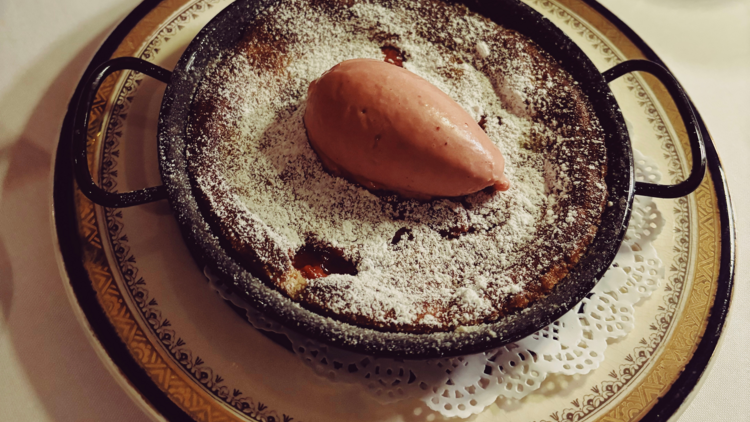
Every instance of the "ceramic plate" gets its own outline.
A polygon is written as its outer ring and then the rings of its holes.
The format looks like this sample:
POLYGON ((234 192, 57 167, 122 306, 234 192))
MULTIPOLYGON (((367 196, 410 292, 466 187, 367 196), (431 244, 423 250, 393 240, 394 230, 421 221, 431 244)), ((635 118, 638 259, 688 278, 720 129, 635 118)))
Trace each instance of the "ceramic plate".
MULTIPOLYGON (((55 170, 54 207, 60 257, 73 304, 104 359, 125 386, 151 414, 174 420, 220 421, 405 420, 433 420, 438 417, 417 400, 382 406, 355 386, 332 383, 317 376, 288 351, 258 332, 213 293, 189 254, 166 201, 124 209, 96 207, 74 187, 70 160, 71 112, 62 130, 55 170)), ((636 327, 628 336, 610 345, 601 367, 586 376, 550 376, 537 391, 518 402, 498 402, 476 417, 476 421, 644 420, 663 421, 678 413, 708 364, 722 330, 731 295, 734 251, 733 222, 722 171, 707 132, 709 174, 694 195, 673 200, 655 200, 667 223, 655 245, 668 270, 659 290, 636 307, 636 327)), ((89 165, 100 186, 109 191, 127 191, 160 184, 156 150, 157 119, 164 85, 137 72, 122 71, 108 78, 98 92, 88 131, 89 165)), ((89 70, 110 57, 137 56, 171 70, 190 41, 208 21, 231 2, 224 0, 167 0, 160 3, 144 2, 115 30, 93 60, 89 70)), ((631 74, 610 84, 625 116, 632 125, 635 147, 658 163, 667 183, 682 180, 689 171, 690 156, 685 129, 665 89, 652 78, 631 74)), ((567 33, 602 71, 628 58, 658 59, 639 38, 601 6, 581 0, 526 1, 567 33)), ((78 90, 70 106, 76 106, 78 90)))

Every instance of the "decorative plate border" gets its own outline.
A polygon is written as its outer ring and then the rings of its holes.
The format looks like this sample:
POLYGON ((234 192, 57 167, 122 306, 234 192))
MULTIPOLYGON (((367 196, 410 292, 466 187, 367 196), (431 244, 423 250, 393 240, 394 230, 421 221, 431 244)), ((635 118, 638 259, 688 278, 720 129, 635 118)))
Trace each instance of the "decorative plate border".
MULTIPOLYGON (((112 208, 103 208, 103 221, 109 246, 126 287, 126 292, 160 345, 194 382, 200 385, 216 398, 253 420, 272 422, 291 422, 295 418, 282 413, 280 417, 264 403, 257 402, 237 388, 232 388, 224 384, 224 378, 213 369, 198 355, 192 351, 186 341, 175 333, 168 318, 162 316, 157 299, 149 293, 146 280, 140 275, 136 257, 131 253, 122 212, 112 208)), ((116 90, 116 99, 109 113, 102 113, 102 122, 95 122, 98 128, 106 124, 99 174, 100 186, 111 193, 117 190, 117 185, 120 138, 133 100, 144 77, 141 73, 128 71, 124 83, 116 90)), ((171 19, 154 35, 138 57, 145 60, 153 59, 159 52, 161 47, 168 42, 183 28, 222 0, 198 0, 171 19)), ((95 138, 89 138, 93 147, 97 142, 95 138)), ((96 167, 95 158, 90 160, 90 165, 96 167)), ((92 152, 89 157, 97 157, 92 152)))
MULTIPOLYGON (((101 249, 101 240, 95 232, 90 229, 95 228, 95 227, 88 226, 85 220, 89 220, 89 218, 94 216, 93 210, 93 206, 90 208, 85 206, 81 207, 81 211, 79 223, 81 224, 81 234, 85 240, 84 245, 87 243, 101 249)), ((111 92, 114 84, 106 84, 100 91, 101 96, 98 96, 97 101, 95 107, 92 111, 92 115, 95 117, 101 117, 104 110, 104 106, 106 102, 108 95, 104 94, 111 92)), ((699 202, 712 208, 713 204, 716 204, 716 198, 712 189, 704 184, 702 188, 709 196, 703 195, 702 199, 699 191, 699 199, 698 197, 699 202)), ((108 290, 112 288, 111 284, 103 283, 105 284, 100 284, 97 290, 101 295, 100 300, 104 298, 105 294, 108 290)), ((89 134, 92 137, 97 134, 98 130, 101 126, 101 118, 98 120, 99 126, 91 126, 89 129, 89 134)), ((96 266, 89 262, 88 269, 91 271, 88 271, 89 275, 92 275, 92 270, 95 274, 96 270, 104 270, 104 273, 106 273, 107 268, 95 268, 96 266)), ((86 205, 87 200, 85 200, 79 193, 76 197, 76 202, 80 205, 86 205)), ((159 11, 160 8, 163 13, 164 9, 162 6, 169 6, 165 3, 171 3, 175 4, 178 2, 170 2, 168 1, 153 9, 152 13, 159 11)), ((153 5, 144 3, 145 4, 141 6, 130 16, 135 16, 137 11, 142 13, 147 6, 153 7, 153 5)), ((65 139, 65 126, 63 129, 63 136, 61 136, 61 147, 59 151, 59 156, 65 149, 63 146, 65 139)), ((58 185, 56 182, 55 197, 56 201, 55 202, 57 209, 57 205, 66 201, 58 201, 59 196, 58 193, 58 185)), ((103 56, 98 58, 102 61, 106 58, 106 53, 103 53, 105 47, 107 47, 106 43, 102 50, 98 56, 103 56)), ((139 22, 134 26, 138 27, 137 26, 145 20, 138 20, 134 19, 130 22, 126 20, 121 27, 127 23, 139 22)), ((110 40, 114 40, 116 35, 121 35, 123 34, 118 34, 118 30, 122 28, 118 28, 112 36, 110 40)), ((60 229, 60 224, 58 224, 58 234, 62 240, 63 237, 61 231, 65 231, 60 229)), ((56 168, 58 170, 66 166, 59 165, 63 160, 58 160, 58 164, 56 168)), ((111 305, 111 302, 104 301, 100 302, 104 305, 111 305)), ((713 163, 714 167, 718 166, 718 161, 713 163)), ((728 209, 726 206, 722 211, 726 212, 728 209)), ((728 284, 731 289, 731 277, 728 284)), ((684 206, 687 207, 687 201, 685 200, 684 206)), ((66 267, 68 267, 68 261, 66 258, 66 267)), ((718 257, 716 256, 714 261, 718 261, 718 257)), ((114 45, 109 45, 110 50, 114 45)), ((96 283, 92 283, 96 288, 97 284, 96 283)), ((89 146, 94 147, 93 143, 89 146)), ((68 175, 67 179, 69 180, 70 176, 68 175)), ((59 178, 56 180, 60 180, 63 178, 59 178)), ((116 218, 116 211, 114 215, 116 218)), ((708 218, 713 217, 709 215, 708 218)), ((147 35, 145 32, 142 34, 147 35)), ((605 46, 601 48, 607 48, 605 46)), ((92 65, 96 62, 92 62, 92 65)), ((73 101, 72 104, 76 104, 73 101)), ((69 121, 67 125, 69 127, 69 121)), ((56 173, 60 173, 57 170, 56 173)), ((716 215, 716 212, 712 213, 716 215)), ((683 264, 687 266, 687 263, 683 264)), ((730 271, 730 275, 733 273, 730 271)), ((71 281, 74 279, 71 277, 71 281)), ((68 272, 71 273, 70 269, 68 272)), ((92 119, 96 121, 97 119, 92 119)), ((137 335, 133 337, 134 339, 137 335)), ((192 414, 194 412, 189 412, 192 414)), ((113 80, 114 78, 109 79, 113 80)), ((108 275, 111 277, 111 274, 108 275)), ((124 53, 123 55, 128 53, 124 53)), ((674 177, 676 178, 676 174, 674 177)), ((710 210, 714 211, 714 209, 710 210)), ((712 250, 715 251, 716 249, 712 250)))
MULTIPOLYGON (((144 278, 139 276, 136 258, 130 251, 120 209, 102 208, 104 217, 105 234, 131 301, 136 304, 138 312, 160 344, 154 345, 136 321, 116 283, 106 251, 103 246, 105 272, 98 268, 90 273, 99 298, 122 339, 127 340, 132 353, 149 367, 149 375, 161 384, 179 375, 172 367, 170 372, 167 367, 177 365, 191 379, 167 385, 168 395, 197 420, 236 420, 237 414, 220 414, 225 409, 212 402, 217 399, 251 420, 261 422, 292 422, 295 418, 277 412, 261 402, 256 402, 240 390, 223 385, 224 378, 206 365, 202 358, 191 351, 184 340, 169 328, 172 323, 159 312, 157 299, 150 297, 144 278), (189 391, 194 389, 193 384, 201 386, 210 396, 198 400, 189 391), (167 360, 155 349, 160 346, 171 356, 167 360), (134 331, 135 335, 127 337, 122 334, 134 331)), ((91 113, 87 144, 90 170, 96 175, 98 163, 100 186, 107 191, 116 191, 120 136, 132 101, 144 77, 141 73, 124 71, 118 78, 109 78, 111 82, 102 86, 97 94, 91 113), (108 110, 108 102, 117 90, 117 98, 108 110), (101 159, 97 160, 96 151, 103 148, 101 159), (126 78, 122 85, 117 84, 125 74, 126 78), (101 129, 106 124, 103 140, 101 129)), ((146 60, 153 59, 159 52, 161 47, 192 21, 222 0, 190 0, 181 5, 180 11, 162 24, 156 33, 144 33, 150 40, 138 57, 146 60)), ((96 227, 97 246, 102 246, 102 233, 96 212, 97 207, 92 205, 94 213, 85 212, 86 221, 82 221, 82 235, 92 237, 91 228, 96 227)), ((79 194, 79 206, 87 207, 91 201, 79 194)), ((133 51, 126 55, 137 55, 138 51, 133 51)))
MULTIPOLYGON (((691 355, 687 362, 683 361, 673 364, 669 371, 675 378, 669 389, 657 392, 658 401, 638 414, 646 421, 666 421, 678 416, 687 406, 693 390, 706 370, 721 338, 729 309, 733 290, 736 256, 736 243, 732 204, 723 170, 710 135, 697 109, 695 111, 702 135, 706 142, 706 149, 709 172, 703 184, 695 194, 699 211, 698 220, 704 222, 713 220, 714 224, 710 229, 715 235, 714 244, 709 246, 699 234, 697 260, 703 264, 711 262, 713 271, 697 273, 695 286, 710 303, 703 312, 704 318, 699 324, 695 319, 686 323, 699 325, 702 332, 700 336, 692 338, 691 355)), ((626 25, 608 10, 594 0, 581 0, 586 4, 578 4, 577 12, 589 22, 594 22, 601 33, 615 34, 613 39, 617 39, 617 46, 631 58, 641 58, 665 65, 650 47, 626 25)), ((678 118, 679 114, 665 87, 649 75, 644 75, 653 94, 665 108, 671 120, 678 118)), ((679 138, 684 150, 689 151, 689 143, 685 128, 677 127, 679 138)), ((558 0, 567 5, 577 0, 558 0)), ((668 362, 663 362, 662 368, 668 368, 668 362)), ((686 159, 691 159, 688 151, 686 159)))
MULTIPOLYGON (((584 419, 600 408, 607 405, 646 366, 657 351, 666 336, 671 325, 683 292, 689 261, 689 240, 690 211, 689 202, 686 196, 675 200, 674 214, 676 219, 675 236, 675 262, 669 270, 670 274, 665 289, 668 293, 663 299, 664 305, 659 307, 660 312, 649 328, 654 332, 646 338, 640 340, 641 346, 625 357, 627 364, 621 365, 618 371, 610 371, 609 376, 614 380, 602 382, 600 386, 591 388, 593 393, 571 401, 572 407, 549 415, 552 421, 578 421, 584 419)), ((640 106, 661 143, 661 147, 668 162, 668 174, 673 184, 685 178, 676 147, 675 141, 669 133, 663 118, 654 105, 654 99, 649 96, 641 81, 631 73, 623 78, 629 90, 634 92, 640 106)), ((616 46, 599 36, 596 30, 573 13, 549 0, 531 0, 529 4, 537 9, 556 16, 587 41, 613 66, 629 58, 619 51, 616 46)), ((649 408, 648 401, 654 398, 650 395, 631 394, 625 401, 628 411, 624 412, 620 409, 613 409, 608 415, 631 420, 633 409, 649 408)), ((699 197, 711 192, 704 183, 695 195, 699 197)), ((678 113, 667 114, 671 120, 682 121, 678 113)), ((700 232, 707 227, 698 227, 698 238, 704 237, 708 234, 700 232)), ((713 231, 709 235, 715 238, 717 233, 713 231)), ((687 350, 686 356, 691 356, 692 350, 687 350)), ((650 385, 641 388, 648 389, 656 386, 650 385)), ((711 261, 708 268, 716 266, 711 261)), ((688 312, 696 309, 687 307, 688 312)), ((703 314, 701 321, 708 315, 703 314)), ((702 252, 699 247, 698 256, 702 252)))
MULTIPOLYGON (((153 345, 138 324, 117 286, 104 250, 97 222, 95 206, 76 189, 65 197, 65 187, 55 183, 55 205, 78 210, 74 212, 76 235, 72 236, 64 223, 57 222, 59 241, 72 239, 81 252, 71 259, 65 256, 70 247, 61 245, 61 251, 79 305, 83 309, 88 321, 97 321, 97 327, 92 327, 97 334, 108 331, 100 322, 108 321, 118 339, 113 339, 111 330, 106 336, 108 345, 115 344, 110 354, 118 367, 126 368, 135 388, 148 398, 155 411, 175 420, 239 421, 238 415, 183 377, 181 368, 176 368, 171 359, 165 359, 153 345), (101 309, 92 309, 90 291, 81 291, 74 282, 79 279, 88 280, 101 309), (77 258, 84 267, 78 267, 77 258), (117 347, 117 342, 125 348, 117 347)), ((87 69, 87 76, 96 65, 110 58, 135 55, 139 40, 144 40, 157 30, 164 35, 155 43, 150 43, 144 53, 151 54, 183 23, 204 9, 205 1, 194 4, 184 0, 167 0, 162 2, 146 1, 118 26, 87 69), (167 25, 161 25, 179 10, 191 5, 167 25)), ((117 76, 106 79, 97 93, 90 115, 91 119, 87 132, 87 145, 90 171, 96 175, 94 162, 96 149, 100 148, 100 130, 107 114, 107 104, 119 78, 117 76)), ((279 417, 276 412, 259 403, 249 410, 249 400, 230 400, 230 405, 253 420, 266 422, 291 421, 289 416, 279 417)), ((66 132, 71 134, 70 121, 74 107, 80 94, 80 85, 74 95, 63 130, 56 165, 56 182, 66 177, 62 171, 66 150, 69 157, 70 139, 64 140, 66 132)), ((138 286, 138 278, 133 283, 138 286)))

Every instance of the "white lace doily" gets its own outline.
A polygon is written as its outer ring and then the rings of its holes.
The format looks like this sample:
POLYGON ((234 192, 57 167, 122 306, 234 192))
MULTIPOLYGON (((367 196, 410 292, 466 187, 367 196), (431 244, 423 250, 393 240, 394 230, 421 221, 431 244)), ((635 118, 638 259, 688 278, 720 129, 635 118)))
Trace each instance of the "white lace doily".
MULTIPOLYGON (((520 399, 538 389, 549 374, 585 374, 597 368, 603 360, 608 340, 625 336, 634 327, 634 305, 651 294, 664 276, 664 268, 652 243, 664 227, 664 220, 651 197, 635 197, 631 220, 623 242, 613 264, 587 297, 581 303, 555 322, 522 340, 482 353, 458 357, 418 361, 373 357, 337 349, 301 336, 269 320, 227 291, 215 277, 207 273, 210 283, 223 298, 246 310, 249 322, 256 328, 287 335, 297 356, 318 374, 331 380, 361 385, 383 404, 409 398, 419 398, 431 409, 447 417, 467 417, 480 412, 499 398, 520 399)), ((661 179, 661 174, 653 161, 634 150, 636 180, 654 183, 661 179)))

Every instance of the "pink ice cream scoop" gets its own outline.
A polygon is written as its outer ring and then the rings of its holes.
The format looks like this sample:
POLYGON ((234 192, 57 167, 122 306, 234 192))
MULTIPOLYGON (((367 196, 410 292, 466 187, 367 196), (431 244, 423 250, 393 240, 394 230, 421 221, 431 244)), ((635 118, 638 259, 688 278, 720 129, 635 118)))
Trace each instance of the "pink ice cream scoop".
POLYGON ((507 190, 510 184, 504 173, 504 157, 480 127, 465 110, 439 89, 410 71, 382 61, 367 59, 355 59, 339 63, 310 84, 304 121, 310 143, 328 170, 373 190, 393 191, 405 197, 421 199, 463 196, 491 186, 498 190, 507 190))

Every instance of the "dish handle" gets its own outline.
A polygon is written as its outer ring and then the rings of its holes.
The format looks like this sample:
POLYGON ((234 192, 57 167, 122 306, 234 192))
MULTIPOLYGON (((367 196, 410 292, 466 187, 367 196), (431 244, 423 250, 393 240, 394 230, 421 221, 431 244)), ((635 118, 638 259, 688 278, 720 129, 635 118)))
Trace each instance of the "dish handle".
POLYGON ((641 182, 635 182, 635 194, 640 195, 661 198, 675 198, 687 195, 696 190, 703 180, 706 170, 706 154, 704 142, 693 108, 684 90, 672 73, 663 66, 652 61, 635 59, 623 62, 602 73, 607 84, 628 73, 636 71, 646 72, 656 77, 665 87, 675 103, 687 130, 692 156, 692 169, 687 179, 674 185, 666 185, 641 182))
POLYGON ((95 100, 96 94, 103 81, 112 73, 121 70, 134 70, 145 74, 165 83, 169 83, 171 76, 171 72, 144 60, 132 57, 123 57, 110 60, 99 65, 87 79, 76 108, 73 128, 73 158, 75 178, 79 188, 87 198, 99 205, 114 208, 123 208, 148 203, 167 198, 167 192, 164 185, 123 193, 108 192, 102 189, 94 182, 88 165, 87 154, 87 131, 89 123, 89 114, 95 100))

